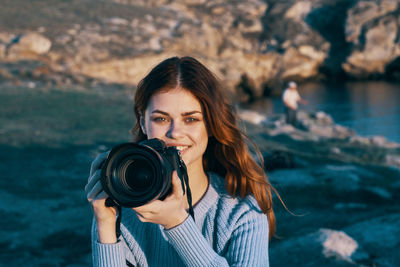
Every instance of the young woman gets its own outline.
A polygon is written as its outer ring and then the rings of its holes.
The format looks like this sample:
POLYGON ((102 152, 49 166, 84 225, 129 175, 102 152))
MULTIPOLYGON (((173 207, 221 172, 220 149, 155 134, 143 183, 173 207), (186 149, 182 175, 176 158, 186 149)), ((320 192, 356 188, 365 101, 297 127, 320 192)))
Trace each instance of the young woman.
POLYGON ((188 203, 182 189, 180 181, 175 171, 172 178, 173 191, 165 200, 156 200, 136 208, 122 208, 121 235, 117 238, 116 229, 116 219, 117 211, 115 207, 106 207, 105 201, 108 196, 103 190, 100 181, 100 165, 108 155, 103 153, 95 159, 92 165, 89 179, 85 189, 94 212, 94 220, 92 230, 92 245, 94 266, 246 266, 269 266, 268 242, 275 230, 275 218, 272 206, 271 187, 262 167, 252 157, 245 143, 245 137, 238 127, 235 113, 223 95, 223 90, 218 80, 207 68, 195 59, 190 57, 174 57, 161 62, 139 83, 134 100, 134 108, 137 121, 132 131, 135 135, 135 141, 156 138, 163 140, 167 146, 174 146, 179 150, 187 167, 194 208, 194 219, 187 214, 188 203))

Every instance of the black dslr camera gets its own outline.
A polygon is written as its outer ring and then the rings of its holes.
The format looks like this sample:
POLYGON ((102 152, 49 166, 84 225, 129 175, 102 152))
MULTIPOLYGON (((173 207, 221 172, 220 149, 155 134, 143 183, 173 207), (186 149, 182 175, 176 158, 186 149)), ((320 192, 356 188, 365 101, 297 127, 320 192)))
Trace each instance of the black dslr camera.
POLYGON ((106 206, 111 206, 136 207, 141 206, 153 200, 158 199, 162 200, 170 194, 172 190, 172 172, 176 170, 181 181, 183 190, 187 195, 190 208, 191 208, 191 198, 190 189, 188 185, 188 177, 186 167, 182 159, 178 150, 174 147, 167 147, 163 141, 158 139, 151 139, 136 143, 126 143, 118 145, 111 150, 101 169, 101 182, 104 190, 110 197, 106 202, 106 206))

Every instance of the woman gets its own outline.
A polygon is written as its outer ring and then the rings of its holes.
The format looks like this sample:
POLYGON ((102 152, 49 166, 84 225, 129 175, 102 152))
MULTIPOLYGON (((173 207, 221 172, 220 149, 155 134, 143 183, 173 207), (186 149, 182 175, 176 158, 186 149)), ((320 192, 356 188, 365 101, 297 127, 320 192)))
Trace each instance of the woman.
POLYGON ((262 168, 252 157, 245 143, 245 137, 236 124, 236 116, 224 97, 220 83, 208 69, 192 57, 174 57, 161 62, 139 83, 135 97, 134 109, 137 120, 132 132, 136 135, 135 142, 156 137, 163 140, 167 146, 174 146, 179 150, 187 167, 195 217, 188 216, 188 203, 183 193, 179 178, 175 172, 172 178, 173 191, 165 200, 156 200, 137 208, 122 208, 123 217, 120 225, 121 237, 116 236, 116 208, 104 206, 107 195, 101 188, 99 167, 108 155, 104 154, 97 157, 92 164, 90 176, 86 189, 87 197, 93 208, 94 220, 92 231, 93 262, 95 266, 124 266, 128 265, 141 266, 268 266, 268 241, 275 231, 275 218, 272 206, 271 187, 262 168))

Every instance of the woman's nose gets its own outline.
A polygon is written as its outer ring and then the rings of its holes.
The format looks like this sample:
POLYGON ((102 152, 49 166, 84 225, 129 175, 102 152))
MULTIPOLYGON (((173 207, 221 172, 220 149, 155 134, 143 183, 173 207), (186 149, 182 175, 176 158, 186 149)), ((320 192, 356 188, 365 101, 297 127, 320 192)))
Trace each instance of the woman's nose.
POLYGON ((167 132, 167 137, 169 138, 176 139, 182 136, 183 134, 183 130, 182 125, 173 121, 172 121, 169 128, 167 132))

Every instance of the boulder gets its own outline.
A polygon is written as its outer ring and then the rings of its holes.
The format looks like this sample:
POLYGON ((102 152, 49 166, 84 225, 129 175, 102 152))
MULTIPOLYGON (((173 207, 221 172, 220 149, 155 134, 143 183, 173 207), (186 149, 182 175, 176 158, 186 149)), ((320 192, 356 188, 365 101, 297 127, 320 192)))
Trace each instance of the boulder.
POLYGON ((38 55, 43 55, 49 52, 52 45, 52 43, 49 39, 42 35, 38 33, 34 32, 31 32, 15 36, 8 45, 8 48, 6 52, 7 58, 20 59, 18 60, 37 56, 38 55))
POLYGON ((353 45, 352 51, 342 66, 348 75, 357 78, 382 77, 385 75, 386 67, 400 56, 400 43, 398 36, 400 31, 399 26, 398 15, 395 11, 399 9, 399 3, 396 1, 390 1, 382 0, 380 1, 360 1, 352 8, 348 12, 346 27, 346 41, 353 45))
POLYGON ((375 266, 382 266, 386 267, 393 266, 399 266, 400 262, 400 256, 398 252, 400 245, 400 224, 398 223, 400 219, 400 213, 393 213, 357 223, 342 229, 348 234, 354 238, 360 244, 362 244, 363 248, 371 257, 375 263, 375 266))
POLYGON ((331 229, 321 228, 315 232, 306 235, 285 240, 271 246, 270 252, 271 256, 270 261, 271 265, 276 266, 353 266, 357 263, 353 260, 354 256, 358 261, 361 258, 367 258, 368 256, 360 247, 358 242, 353 238, 344 232, 331 229), (288 255, 287 257, 281 257, 277 258, 273 255, 288 255), (300 257, 293 257, 289 255, 302 255, 300 257))
POLYGON ((313 46, 307 45, 303 45, 297 48, 291 46, 286 50, 284 55, 282 59, 283 61, 283 65, 282 69, 284 70, 281 76, 282 79, 287 80, 306 80, 319 75, 319 69, 327 56, 327 52, 317 51, 313 46))
POLYGON ((316 184, 326 185, 333 190, 344 192, 355 191, 359 190, 360 186, 360 179, 359 174, 363 172, 355 166, 351 165, 325 165, 321 167, 315 168, 312 172, 316 180, 316 184))
POLYGON ((373 1, 357 1, 355 5, 347 11, 347 16, 345 28, 345 35, 346 41, 357 45, 361 44, 362 40, 360 37, 365 34, 365 30, 364 26, 373 21, 379 19, 384 16, 398 9, 398 1, 382 0, 373 1))

